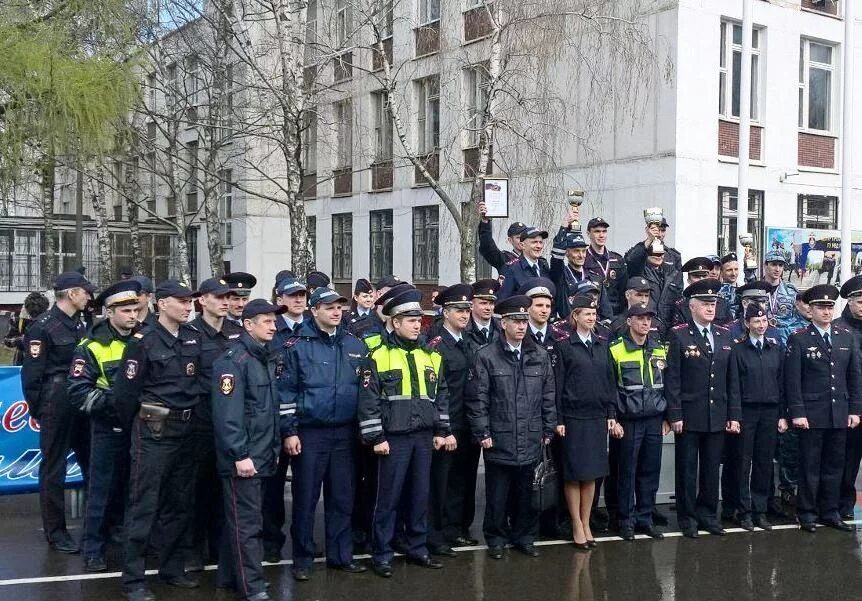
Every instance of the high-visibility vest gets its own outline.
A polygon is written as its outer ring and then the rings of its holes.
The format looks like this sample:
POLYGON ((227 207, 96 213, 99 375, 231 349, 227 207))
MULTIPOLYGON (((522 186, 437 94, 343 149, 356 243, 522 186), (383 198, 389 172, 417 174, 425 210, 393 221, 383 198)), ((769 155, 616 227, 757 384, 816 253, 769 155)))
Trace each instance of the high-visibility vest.
POLYGON ((386 394, 389 401, 401 399, 420 398, 431 400, 436 394, 436 385, 429 395, 428 384, 436 384, 439 375, 442 361, 440 353, 417 347, 409 351, 397 346, 382 345, 372 352, 371 358, 374 362, 380 376, 384 377, 387 372, 400 371, 402 375, 400 394, 386 394), (408 354, 412 357, 416 367, 416 377, 419 389, 414 391, 408 361, 408 354))
POLYGON ((99 368, 99 375, 96 381, 97 388, 102 389, 107 389, 111 387, 113 383, 113 376, 122 359, 127 342, 116 338, 107 345, 101 343, 95 340, 85 338, 80 343, 80 345, 90 351, 96 360, 99 368))
POLYGON ((645 351, 640 347, 632 350, 628 349, 624 339, 620 338, 609 346, 609 350, 614 362, 614 370, 618 385, 626 391, 635 391, 647 388, 663 389, 664 385, 662 373, 667 361, 667 350, 663 345, 651 350, 649 365, 645 360, 645 351), (637 371, 630 368, 638 366, 637 371))

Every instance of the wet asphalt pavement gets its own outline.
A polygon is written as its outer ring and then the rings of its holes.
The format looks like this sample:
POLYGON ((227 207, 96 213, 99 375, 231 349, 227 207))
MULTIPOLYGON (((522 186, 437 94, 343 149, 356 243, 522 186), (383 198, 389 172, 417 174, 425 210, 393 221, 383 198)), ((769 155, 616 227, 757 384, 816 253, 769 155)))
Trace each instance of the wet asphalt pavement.
MULTIPOLYGON (((540 542, 541 557, 532 560, 510 549, 501 562, 488 558, 483 548, 462 549, 454 559, 444 559, 445 569, 434 571, 406 565, 402 559, 395 560, 395 576, 386 581, 370 573, 354 576, 331 571, 317 563, 310 583, 294 583, 287 563, 265 567, 273 599, 284 601, 473 600, 566 601, 572 600, 649 601, 862 600, 862 528, 854 535, 819 527, 816 534, 805 534, 789 524, 771 532, 730 530, 726 537, 703 535, 695 541, 674 534, 675 526, 664 529, 671 534, 663 541, 640 540, 630 543, 611 537, 599 538, 599 547, 590 553, 578 552, 563 541, 540 542)), ((81 557, 52 553, 42 540, 35 497, 0 497, 0 601, 79 601, 120 599, 118 573, 87 575, 81 570, 81 557)), ((232 601, 236 595, 214 589, 214 571, 205 571, 200 590, 184 591, 165 586, 152 577, 152 587, 159 601, 232 601)), ((77 522, 71 521, 73 535, 78 536, 77 522)), ((667 505, 663 509, 673 520, 673 513, 667 505)))

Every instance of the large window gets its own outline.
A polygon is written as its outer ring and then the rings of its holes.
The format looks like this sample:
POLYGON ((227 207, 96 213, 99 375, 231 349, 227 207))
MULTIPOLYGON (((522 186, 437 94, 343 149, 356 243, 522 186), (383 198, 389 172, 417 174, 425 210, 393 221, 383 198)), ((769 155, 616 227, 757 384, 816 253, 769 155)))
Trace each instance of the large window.
POLYGON ((332 214, 332 280, 352 281, 352 213, 332 214))
POLYGON ((317 126, 317 115, 316 108, 307 109, 303 114, 303 118, 301 139, 302 145, 302 166, 305 174, 312 174, 316 173, 317 169, 316 161, 317 157, 317 139, 318 135, 317 126))
POLYGON ((335 103, 335 115, 337 131, 336 141, 337 151, 337 168, 348 168, 352 166, 352 102, 349 98, 335 103))
POLYGON ((835 72, 836 50, 833 46, 805 39, 801 39, 800 44, 799 71, 799 128, 830 132, 833 128, 833 101, 836 82, 835 72))
POLYGON ((803 195, 798 195, 798 227, 808 229, 838 229, 838 198, 833 196, 825 196, 803 195))
POLYGON ((388 109, 388 101, 386 91, 372 92, 372 99, 374 115, 375 147, 375 161, 378 162, 388 160, 392 158, 393 146, 393 124, 388 109))
POLYGON ((394 21, 394 0, 376 0, 375 9, 377 20, 381 38, 384 39, 391 37, 393 35, 394 21))
POLYGON ((229 247, 233 246, 232 228, 233 198, 232 169, 220 170, 218 174, 220 180, 219 184, 218 217, 220 225, 221 237, 221 242, 224 247, 229 247))
POLYGON ((348 0, 336 0, 335 5, 336 31, 336 41, 339 47, 346 45, 351 35, 352 22, 351 15, 351 7, 348 0))
POLYGON ((317 52, 317 20, 318 4, 317 0, 309 0, 307 7, 305 33, 305 46, 304 50, 305 64, 308 65, 314 62, 317 52))
POLYGON ((393 272, 393 210, 388 210, 370 211, 370 277, 372 281, 376 281, 393 272))
POLYGON ((423 25, 440 20, 441 9, 440 11, 440 0, 419 0, 419 24, 423 25))
POLYGON ((190 106, 195 106, 200 103, 199 94, 202 84, 200 69, 200 62, 196 55, 191 55, 186 58, 186 100, 190 106))
MULTIPOLYGON (((724 117, 740 117, 740 101, 742 46, 742 28, 740 24, 722 20, 721 24, 720 41, 719 96, 719 114, 724 117)), ((751 91, 750 104, 751 118, 755 120, 759 119, 759 104, 761 72, 761 29, 753 29, 752 36, 751 81, 751 91)))
POLYGON ((146 204, 147 209, 151 214, 155 214, 157 210, 156 196, 157 192, 156 161, 156 156, 155 152, 149 152, 145 158, 145 174, 148 182, 146 204))
POLYGON ((439 76, 435 75, 416 81, 417 99, 417 118, 418 148, 420 153, 427 154, 435 152, 439 145, 440 133, 440 102, 439 89, 440 83, 439 76))
MULTIPOLYGON (((718 192, 718 221, 719 227, 717 247, 720 255, 735 251, 738 240, 737 224, 738 208, 737 188, 719 187, 718 192)), ((763 237, 764 195, 763 191, 755 190, 749 190, 748 209, 748 232, 754 234, 755 246, 755 253, 759 254, 762 249, 759 248, 763 237)))
POLYGON ((479 145, 484 113, 488 102, 489 82, 488 68, 486 64, 478 64, 464 70, 465 97, 467 112, 467 147, 475 147, 479 145))
POLYGON ((316 216, 307 216, 306 221, 308 248, 310 254, 311 264, 312 267, 316 266, 316 241, 317 237, 316 230, 317 225, 316 216))
POLYGON ((438 277, 439 258, 439 206, 419 206, 413 209, 413 280, 418 281, 437 281, 438 277))

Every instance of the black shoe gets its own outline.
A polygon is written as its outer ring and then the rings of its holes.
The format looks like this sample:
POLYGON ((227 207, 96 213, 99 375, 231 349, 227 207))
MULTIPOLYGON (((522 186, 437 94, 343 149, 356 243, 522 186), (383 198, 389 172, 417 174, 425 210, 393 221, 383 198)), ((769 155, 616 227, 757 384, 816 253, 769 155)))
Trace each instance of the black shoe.
POLYGON ((628 541, 635 541, 635 534, 634 529, 627 527, 623 527, 620 531, 620 535, 623 540, 628 541))
POLYGON ((153 594, 149 589, 145 587, 141 587, 129 591, 125 591, 124 595, 128 601, 155 601, 156 598, 153 594))
POLYGON ((479 544, 479 541, 468 536, 459 536, 450 541, 453 546, 475 546, 479 544))
POLYGON ((755 528, 753 521, 749 518, 744 518, 738 521, 738 526, 743 529, 749 531, 753 531, 755 528))
POLYGON ((277 563, 282 561, 282 556, 280 550, 270 550, 272 549, 264 551, 263 561, 269 563, 277 563))
POLYGON ((196 580, 184 575, 166 578, 162 578, 162 581, 171 586, 184 589, 195 589, 200 587, 200 583, 196 580))
POLYGON ((402 555, 408 555, 408 549, 406 543, 402 540, 397 540, 392 542, 392 547, 395 552, 402 555))
POLYGON ((456 557, 457 553, 450 547, 445 545, 430 547, 429 550, 432 555, 448 557, 456 557))
POLYGON ((589 541, 582 543, 578 543, 573 541, 572 544, 575 549, 579 551, 588 551, 592 550, 592 546, 589 543, 589 541))
POLYGON ((493 559, 499 560, 503 558, 503 547, 499 546, 488 546, 488 555, 493 559))
POLYGON ((765 515, 758 515, 753 518, 753 522, 755 526, 762 529, 767 531, 772 530, 772 526, 768 520, 765 515))
POLYGON ((717 525, 709 525, 703 528, 703 529, 707 531, 709 534, 717 536, 726 536, 726 531, 721 526, 717 525))
POLYGON ((55 551, 66 554, 76 554, 80 552, 80 548, 68 532, 64 530, 53 536, 49 542, 50 547, 55 551))
POLYGON ((440 562, 434 559, 429 555, 419 557, 407 556, 407 563, 415 565, 421 567, 429 569, 439 569, 443 568, 443 564, 440 562))
POLYGON ((539 556, 539 552, 534 544, 518 544, 520 545, 515 545, 515 549, 525 555, 534 558, 539 556))
POLYGON ((385 578, 392 578, 393 572, 391 564, 387 562, 382 563, 373 563, 372 568, 373 572, 379 576, 385 578))
POLYGON ((659 526, 669 526, 669 521, 668 517, 658 510, 658 508, 653 508, 652 513, 652 521, 654 525, 659 526))
POLYGON ((683 528, 682 531, 683 536, 688 538, 695 539, 699 538, 699 533, 697 527, 690 527, 688 528, 683 528))
POLYGON ((351 562, 351 563, 340 565, 327 564, 327 568, 351 574, 356 574, 365 573, 368 569, 362 565, 357 563, 351 562))
POLYGON ((644 527, 636 527, 634 531, 640 534, 644 534, 656 540, 664 540, 664 535, 653 526, 652 525, 644 527))
POLYGON ((102 557, 97 556, 93 557, 88 557, 84 559, 84 568, 85 572, 92 573, 99 572, 103 572, 107 570, 107 565, 105 559, 102 557))
POLYGON ((821 523, 825 526, 844 532, 853 532, 854 528, 853 526, 844 522, 840 520, 833 520, 821 520, 821 523))
POLYGON ((816 525, 812 522, 800 522, 800 529, 805 532, 812 533, 816 533, 816 525))
POLYGON ((596 540, 592 539, 587 539, 586 544, 591 548, 597 548, 598 544, 596 540))
POLYGON ((850 521, 854 520, 855 516, 855 515, 852 510, 851 512, 846 512, 841 514, 840 516, 841 520, 850 521))
POLYGON ((300 567, 294 566, 291 571, 293 577, 295 581, 300 582, 304 582, 310 580, 311 576, 311 569, 306 567, 300 567))
POLYGON ((271 600, 271 598, 266 591, 263 591, 247 597, 245 601, 267 601, 271 600))
POLYGON ((186 572, 196 573, 197 572, 201 572, 204 570, 204 566, 203 561, 199 558, 195 558, 186 562, 185 566, 186 572))

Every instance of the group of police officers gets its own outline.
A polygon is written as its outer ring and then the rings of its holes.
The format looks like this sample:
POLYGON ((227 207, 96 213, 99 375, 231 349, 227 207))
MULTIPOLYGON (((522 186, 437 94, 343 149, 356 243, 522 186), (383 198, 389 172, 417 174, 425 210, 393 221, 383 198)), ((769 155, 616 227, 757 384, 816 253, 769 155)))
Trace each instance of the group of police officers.
POLYGON ((679 252, 665 245, 666 219, 646 223, 645 238, 622 255, 606 248, 609 223, 598 216, 582 232, 573 206, 553 240, 550 264, 543 256, 548 232, 516 222, 507 229, 512 251, 498 249, 484 212, 478 230, 481 255, 499 272, 499 278, 450 286, 435 293, 431 311, 422 307, 423 292, 393 276, 356 282, 351 300, 338 294, 324 273, 278 273, 270 299, 249 299, 255 276, 240 272, 203 281, 196 291, 171 278, 155 286, 147 277, 126 275, 94 298, 93 285, 79 272, 64 272, 54 279, 55 304, 27 329, 22 387, 40 431, 39 493, 45 537, 54 551, 82 554, 85 571, 106 571, 109 544, 121 551, 123 592, 132 601, 154 599, 145 577, 145 559, 156 554, 160 579, 177 588, 195 588, 204 562, 218 561, 216 587, 236 590, 243 599, 269 599, 261 562, 278 562, 286 539, 284 487, 290 469, 292 574, 300 583, 313 576, 315 510, 323 494, 326 567, 351 574, 366 571, 353 552, 370 552, 375 574, 391 578, 396 551, 417 566, 438 570, 456 547, 473 545, 478 465, 483 457, 486 501, 482 533, 491 558, 502 558, 507 545, 532 558, 539 555, 534 539, 541 534, 570 537, 579 552, 595 548, 591 529, 615 528, 625 541, 641 533, 660 540, 667 518, 655 509, 664 434, 675 433, 676 513, 684 536, 724 535, 723 523, 769 530, 769 514, 785 515, 794 499, 800 528, 813 533, 817 523, 849 532, 862 446, 862 275, 837 287, 819 284, 802 293, 782 279, 785 257, 773 251, 764 256, 763 278, 737 287, 739 264, 735 255, 696 257, 683 263, 679 252), (63 488, 69 450, 74 450, 88 491, 80 544, 66 529, 63 488), (563 466, 558 507, 541 512, 535 501, 535 466, 549 453, 563 466), (840 319, 832 314, 839 294, 849 301, 840 319), (598 486, 604 488, 606 515, 596 511, 598 486), (773 489, 773 459, 778 463, 779 495, 773 489))

